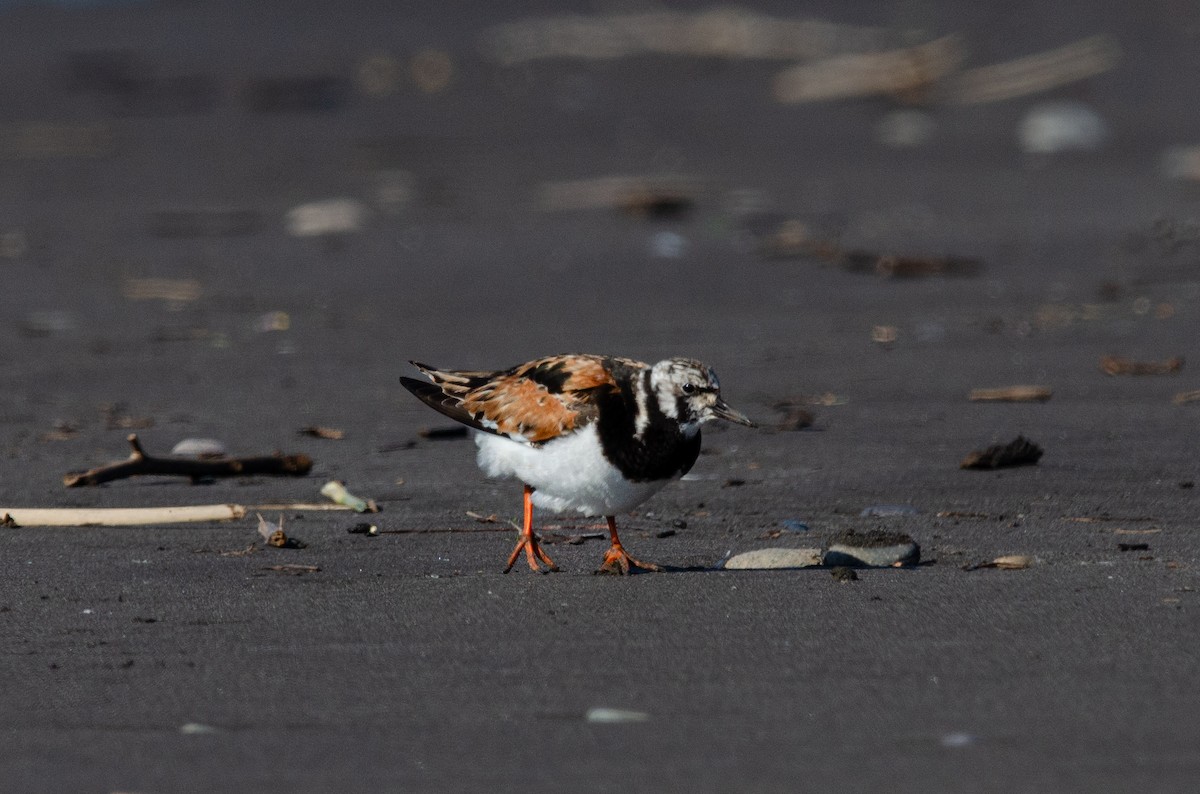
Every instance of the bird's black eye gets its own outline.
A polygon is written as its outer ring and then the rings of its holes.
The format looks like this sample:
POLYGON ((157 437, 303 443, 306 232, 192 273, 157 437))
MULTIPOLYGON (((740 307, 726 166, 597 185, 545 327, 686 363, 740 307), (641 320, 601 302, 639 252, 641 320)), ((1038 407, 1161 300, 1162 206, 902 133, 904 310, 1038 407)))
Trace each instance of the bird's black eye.
POLYGON ((682 385, 682 390, 685 395, 693 394, 696 390, 696 386, 692 383, 686 383, 682 385))

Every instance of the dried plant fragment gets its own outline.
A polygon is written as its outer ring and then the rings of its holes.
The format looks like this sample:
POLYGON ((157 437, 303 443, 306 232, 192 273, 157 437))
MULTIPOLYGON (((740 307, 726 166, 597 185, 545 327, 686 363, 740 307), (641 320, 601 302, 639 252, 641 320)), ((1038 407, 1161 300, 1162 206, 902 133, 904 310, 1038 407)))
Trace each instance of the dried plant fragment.
POLYGON ((1100 368, 1106 374, 1112 376, 1150 376, 1174 374, 1179 372, 1183 367, 1185 362, 1183 357, 1177 356, 1161 361, 1139 361, 1126 357, 1107 355, 1100 359, 1100 368))
POLYGON ((774 82, 773 94, 777 102, 790 104, 847 97, 881 95, 911 100, 923 97, 934 84, 956 69, 964 56, 960 38, 952 35, 916 46, 893 50, 842 55, 792 67, 778 74, 774 82))
POLYGON ((1043 91, 1103 73, 1115 67, 1120 55, 1118 45, 1109 37, 1101 35, 1070 43, 1059 48, 997 64, 963 71, 955 78, 951 87, 950 98, 958 104, 976 104, 1000 101, 1043 91))
POLYGON ((342 440, 345 436, 345 432, 341 429, 319 426, 310 426, 302 428, 299 432, 300 434, 317 438, 329 440, 342 440))
POLYGON ((969 395, 969 400, 973 402, 1044 402, 1050 399, 1053 391, 1048 387, 1033 385, 1018 385, 1009 387, 989 388, 980 388, 972 390, 969 395))

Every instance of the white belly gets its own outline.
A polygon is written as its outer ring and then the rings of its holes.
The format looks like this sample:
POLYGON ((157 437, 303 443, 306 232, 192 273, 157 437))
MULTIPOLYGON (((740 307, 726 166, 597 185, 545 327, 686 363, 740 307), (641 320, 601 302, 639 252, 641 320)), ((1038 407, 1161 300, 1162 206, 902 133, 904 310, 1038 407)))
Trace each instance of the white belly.
POLYGON ((659 491, 668 481, 630 483, 603 457, 595 425, 537 447, 492 434, 475 432, 475 441, 478 447, 477 463, 488 477, 515 478, 534 488, 533 501, 536 506, 556 512, 576 511, 589 516, 614 515, 628 511, 659 491))

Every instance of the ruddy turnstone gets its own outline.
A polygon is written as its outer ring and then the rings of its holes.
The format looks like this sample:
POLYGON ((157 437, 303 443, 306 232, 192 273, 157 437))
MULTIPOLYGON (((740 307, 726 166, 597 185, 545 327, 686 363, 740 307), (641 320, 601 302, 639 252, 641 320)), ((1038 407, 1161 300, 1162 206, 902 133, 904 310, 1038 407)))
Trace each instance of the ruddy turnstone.
POLYGON ((687 358, 671 358, 652 365, 631 359, 593 355, 562 355, 543 358, 500 371, 453 371, 412 362, 432 383, 401 377, 402 384, 433 409, 474 429, 478 464, 489 477, 516 478, 524 484, 524 520, 519 539, 507 561, 506 574, 524 549, 530 569, 540 572, 539 561, 552 571, 558 569, 539 543, 531 525, 533 505, 558 512, 572 511, 606 518, 612 544, 599 571, 626 574, 632 568, 659 570, 658 566, 631 558, 619 540, 615 516, 640 504, 670 482, 688 472, 700 454, 702 423, 718 418, 752 427, 754 423, 723 400, 716 374, 704 364, 687 358))

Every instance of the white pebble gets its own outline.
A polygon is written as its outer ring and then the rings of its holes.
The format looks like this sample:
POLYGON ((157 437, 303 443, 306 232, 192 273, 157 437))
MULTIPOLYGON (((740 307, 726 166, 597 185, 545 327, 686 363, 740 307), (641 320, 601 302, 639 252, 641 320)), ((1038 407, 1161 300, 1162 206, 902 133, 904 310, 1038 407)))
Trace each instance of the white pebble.
POLYGON ((1071 151, 1087 151, 1099 149, 1108 139, 1109 131, 1107 125, 1098 113, 1086 104, 1075 101, 1044 102, 1032 108, 1020 122, 1018 136, 1021 147, 1025 152, 1036 154, 1053 154, 1071 151))
POLYGON ((651 241, 651 251, 655 257, 673 259, 682 256, 686 247, 686 239, 678 233, 666 231, 655 233, 651 241))

